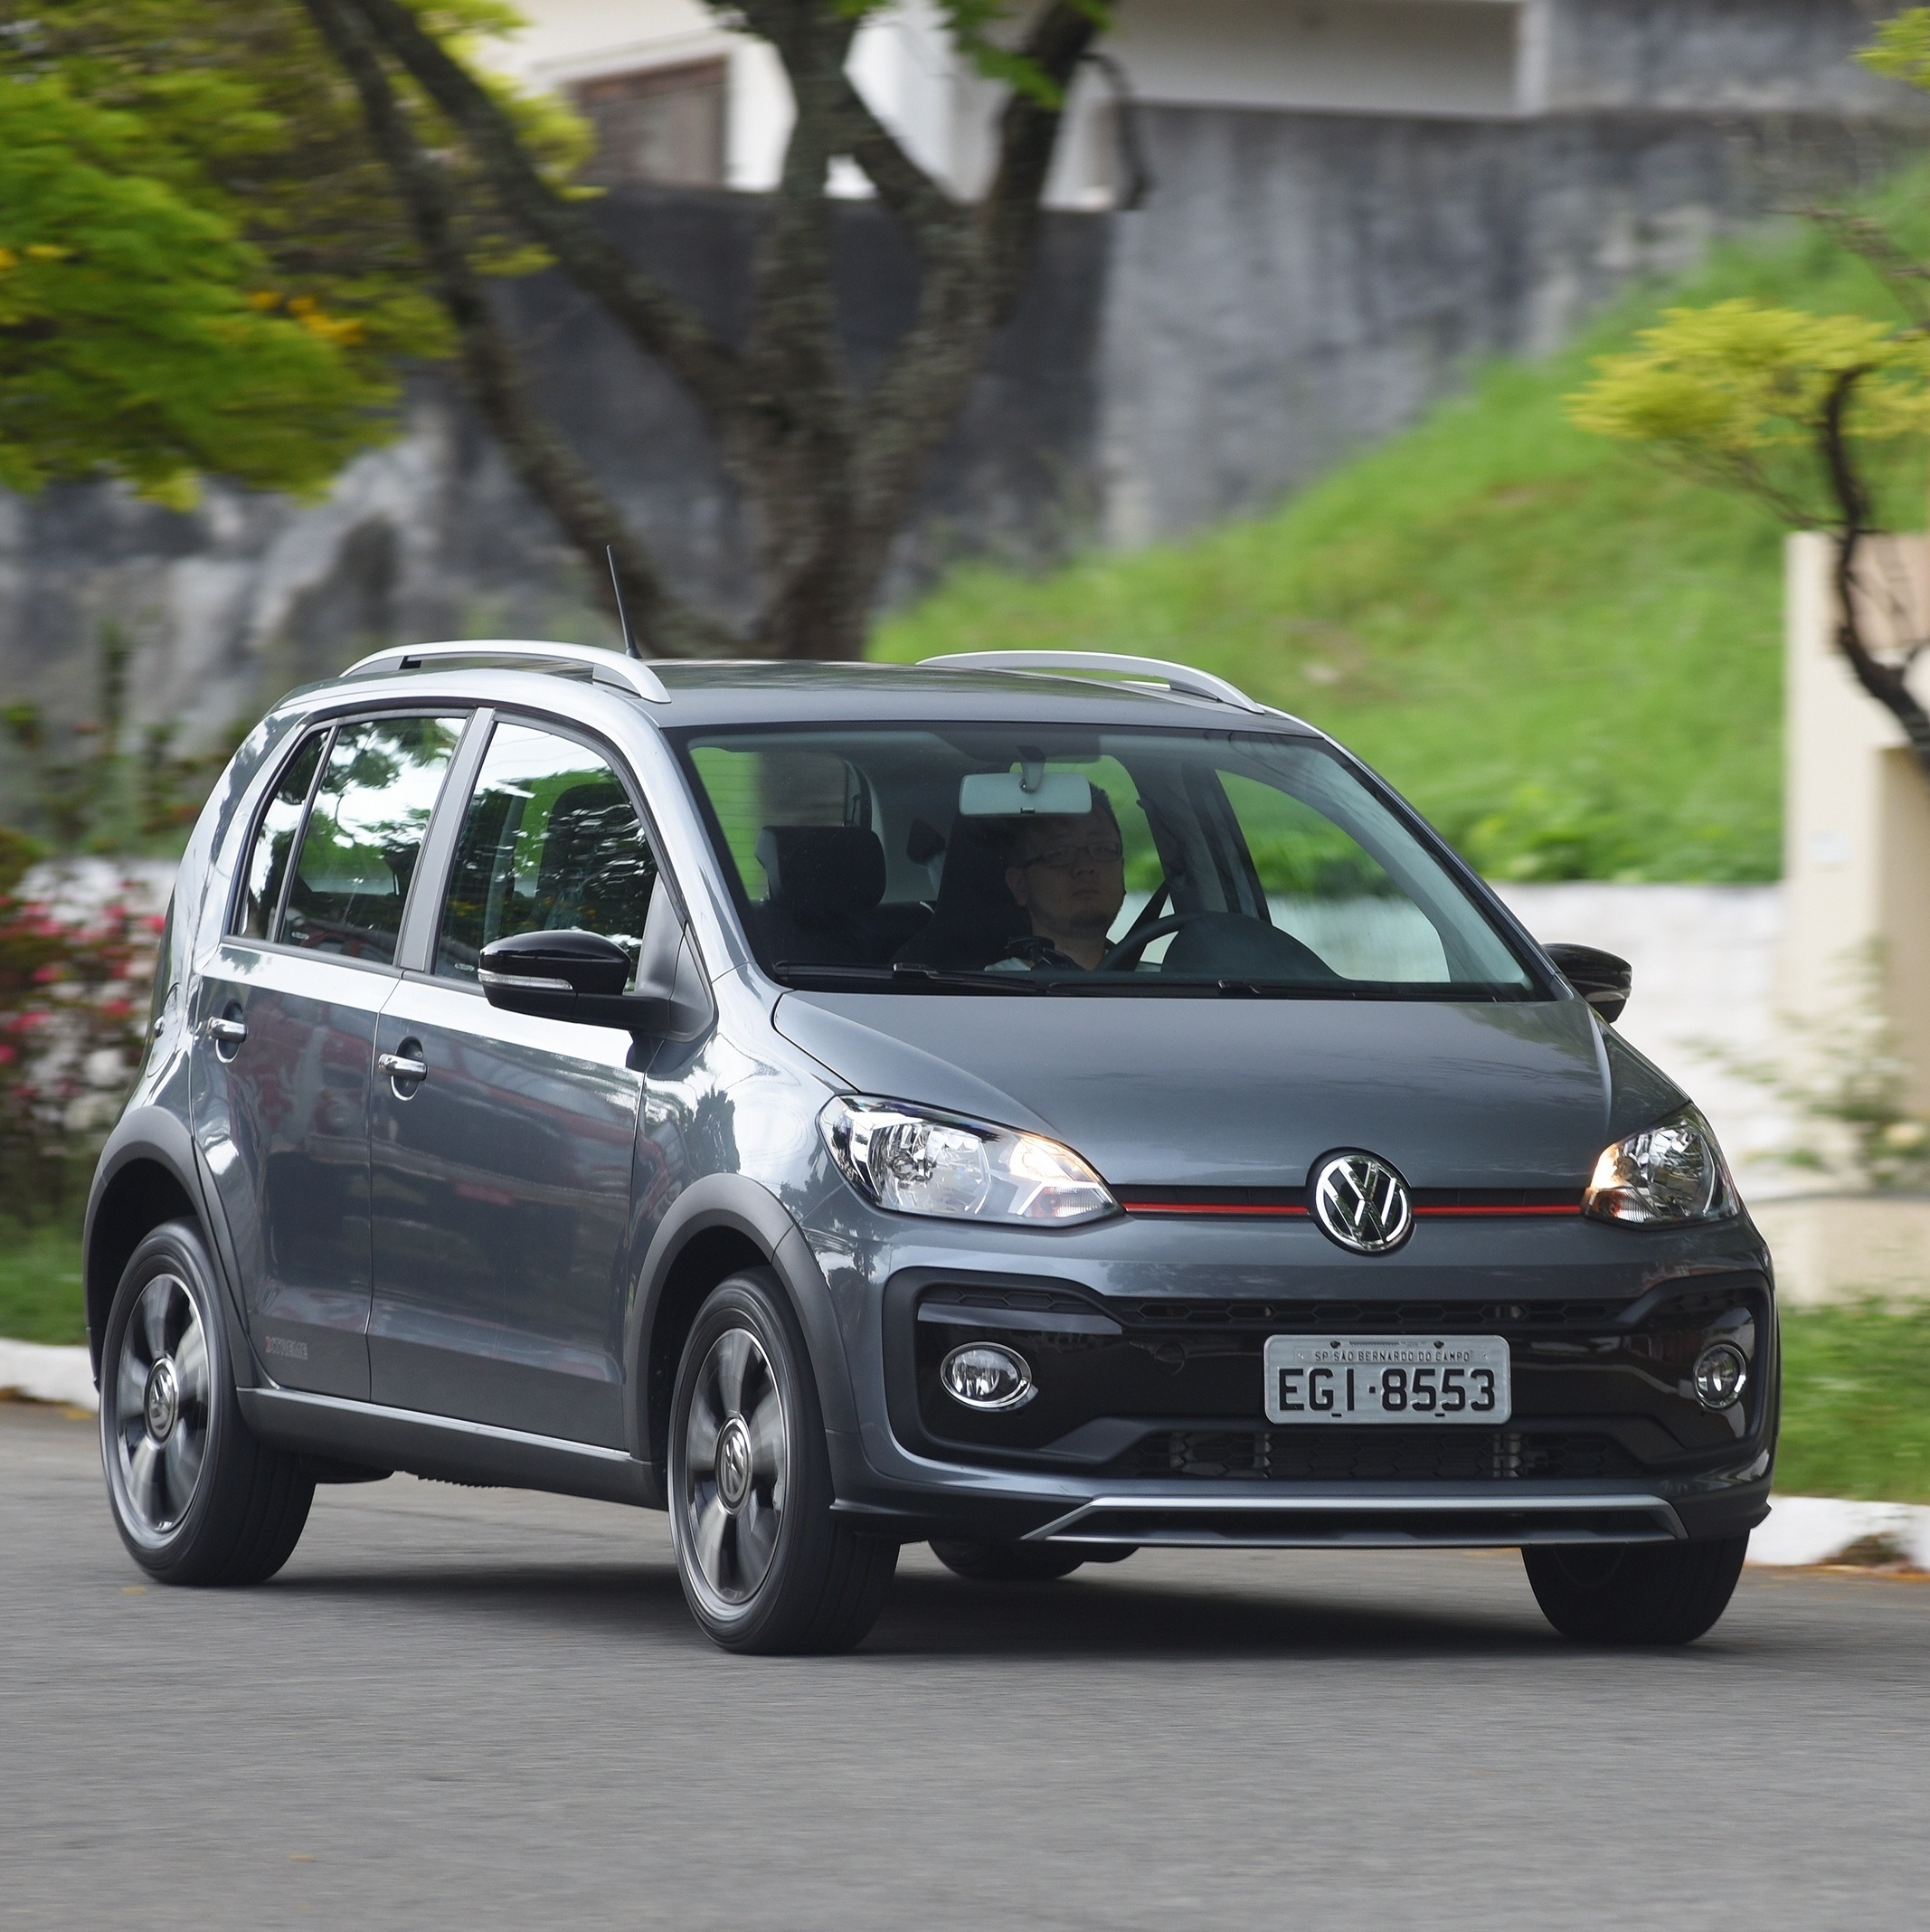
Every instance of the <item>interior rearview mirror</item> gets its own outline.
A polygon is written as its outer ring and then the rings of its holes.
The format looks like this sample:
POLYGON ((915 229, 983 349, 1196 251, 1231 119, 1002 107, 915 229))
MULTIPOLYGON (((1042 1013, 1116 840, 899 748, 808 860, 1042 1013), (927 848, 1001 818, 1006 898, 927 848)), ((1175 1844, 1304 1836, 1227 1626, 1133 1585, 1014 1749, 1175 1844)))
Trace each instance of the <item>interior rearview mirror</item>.
POLYGON ((1083 816, 1093 810, 1090 781, 1076 773, 1049 772, 1030 765, 1021 772, 972 773, 960 780, 959 813, 967 817, 1083 816))
POLYGON ((1572 988, 1606 1020, 1613 1023, 1622 1014, 1631 998, 1632 975, 1630 962, 1604 951, 1580 944, 1562 943, 1545 946, 1544 950, 1572 988))
POLYGON ((491 1006, 532 1016, 621 1028, 644 1038, 693 1039, 709 1027, 715 1011, 693 944, 668 894, 660 885, 653 894, 636 961, 633 985, 630 951, 608 936, 576 928, 522 933, 494 941, 480 952, 478 979, 491 1006))

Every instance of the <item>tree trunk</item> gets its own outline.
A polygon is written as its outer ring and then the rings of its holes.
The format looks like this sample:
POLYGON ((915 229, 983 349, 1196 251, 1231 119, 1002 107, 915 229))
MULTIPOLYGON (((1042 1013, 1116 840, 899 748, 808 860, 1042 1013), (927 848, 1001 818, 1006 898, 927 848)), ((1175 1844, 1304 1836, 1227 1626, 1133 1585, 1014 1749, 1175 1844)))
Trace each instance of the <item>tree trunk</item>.
POLYGON ((527 486, 550 509, 601 582, 606 545, 616 546, 626 598, 650 649, 832 659, 859 658, 893 543, 914 502, 926 463, 959 416, 998 324, 1009 314, 1034 254, 1042 189, 1058 134, 1063 94, 1098 31, 1093 0, 1047 0, 1017 52, 1042 86, 1015 90, 1001 117, 998 160, 989 194, 974 208, 957 204, 870 114, 844 72, 857 21, 833 0, 741 0, 742 24, 773 45, 783 62, 797 107, 782 177, 753 262, 752 322, 737 350, 618 251, 530 159, 505 108, 424 26, 406 0, 305 0, 364 99, 364 114, 412 217, 436 288, 457 328, 466 383, 527 486), (557 268, 683 386, 705 417, 729 478, 749 508, 759 602, 749 637, 740 640, 670 597, 643 541, 624 529, 610 501, 541 414, 460 251, 436 167, 399 112, 383 70, 383 58, 398 62, 463 141, 504 213, 552 255, 557 268), (853 157, 914 244, 922 274, 918 315, 868 394, 853 394, 838 365, 828 168, 838 156, 853 157))
POLYGON ((1864 690, 1889 711, 1900 725, 1926 783, 1930 783, 1930 715, 1908 687, 1906 669, 1878 658, 1864 638, 1856 567, 1858 553, 1866 536, 1871 535, 1869 497, 1849 447, 1845 417, 1857 384, 1867 371, 1854 368, 1840 377, 1826 402, 1822 426, 1822 451, 1840 516, 1836 544, 1835 586, 1839 608, 1837 643, 1864 690))

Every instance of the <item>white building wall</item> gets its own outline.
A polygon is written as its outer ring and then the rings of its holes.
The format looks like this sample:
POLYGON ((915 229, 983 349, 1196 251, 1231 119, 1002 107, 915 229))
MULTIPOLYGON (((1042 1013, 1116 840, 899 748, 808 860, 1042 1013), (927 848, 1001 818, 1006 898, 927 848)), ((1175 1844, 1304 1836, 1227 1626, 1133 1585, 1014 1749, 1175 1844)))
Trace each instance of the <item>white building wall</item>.
MULTIPOLYGON (((1116 26, 1103 44, 1135 99, 1173 104, 1493 116, 1518 110, 1521 0, 1119 0, 1116 26)), ((728 62, 726 185, 751 192, 777 184, 793 111, 777 55, 763 43, 724 28, 703 0, 523 0, 527 26, 492 50, 497 64, 528 86, 558 90, 599 75, 722 57, 728 62)), ((857 38, 849 70, 867 101, 925 167, 961 196, 981 193, 989 173, 1001 90, 959 62, 932 0, 901 0, 866 23, 857 38)), ((1111 87, 1088 71, 1075 81, 1046 199, 1052 206, 1090 208, 1108 206, 1118 186, 1111 87)), ((869 189, 848 161, 833 176, 837 192, 862 195, 869 189)))

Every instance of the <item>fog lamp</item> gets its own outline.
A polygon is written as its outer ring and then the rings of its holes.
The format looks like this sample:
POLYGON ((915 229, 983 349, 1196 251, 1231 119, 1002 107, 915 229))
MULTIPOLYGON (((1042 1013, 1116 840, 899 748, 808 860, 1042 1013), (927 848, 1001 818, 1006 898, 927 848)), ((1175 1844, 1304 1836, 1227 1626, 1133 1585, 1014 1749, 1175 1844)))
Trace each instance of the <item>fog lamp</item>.
POLYGON ((940 1378, 948 1393, 968 1407, 983 1411, 1010 1410, 1026 1403, 1036 1392, 1028 1363, 1014 1350, 999 1344, 979 1343, 960 1347, 951 1351, 941 1364, 940 1378))
POLYGON ((1705 1407, 1714 1411, 1730 1407, 1739 1399, 1747 1380, 1747 1362, 1740 1349, 1730 1342, 1717 1342, 1704 1350, 1694 1365, 1693 1380, 1698 1398, 1705 1407))

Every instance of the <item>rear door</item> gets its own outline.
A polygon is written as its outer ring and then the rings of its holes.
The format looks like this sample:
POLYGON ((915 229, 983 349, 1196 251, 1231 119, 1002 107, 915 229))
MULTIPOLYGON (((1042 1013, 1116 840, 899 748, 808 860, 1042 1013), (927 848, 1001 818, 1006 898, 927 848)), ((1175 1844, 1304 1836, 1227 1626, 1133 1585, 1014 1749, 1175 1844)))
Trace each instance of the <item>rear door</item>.
POLYGON ((642 1081, 627 1033, 504 1012, 488 1005, 477 980, 477 956, 490 941, 521 931, 579 927, 605 933, 636 950, 657 879, 656 858, 628 784, 605 752, 553 728, 499 716, 467 797, 449 800, 455 829, 445 892, 421 960, 396 989, 380 1020, 372 1137, 374 1276, 370 1363, 376 1402, 613 1447, 623 1443, 621 1339, 632 1172, 642 1081))
POLYGON ((370 1392, 366 1334, 371 1293, 368 1153, 369 1105, 376 1016, 396 986, 395 951, 423 837, 465 722, 459 716, 382 716, 326 725, 300 739, 272 785, 253 825, 224 939, 197 980, 192 1021, 201 1037, 194 1060, 192 1119, 236 1245, 250 1334, 272 1376, 286 1387, 365 1399, 370 1392))

